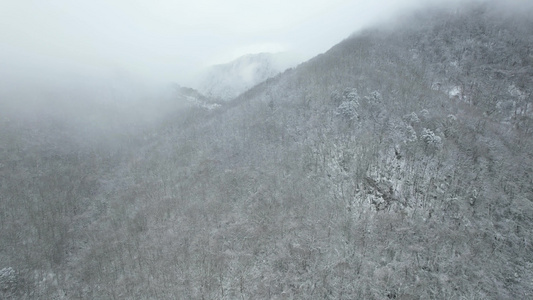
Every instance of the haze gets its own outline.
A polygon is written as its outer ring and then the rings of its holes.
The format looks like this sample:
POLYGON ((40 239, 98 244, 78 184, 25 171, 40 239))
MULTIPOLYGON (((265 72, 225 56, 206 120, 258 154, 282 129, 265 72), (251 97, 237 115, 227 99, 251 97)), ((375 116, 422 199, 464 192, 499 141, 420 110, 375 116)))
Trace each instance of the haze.
MULTIPOLYGON (((0 74, 4 82, 37 81, 52 81, 62 78, 80 77, 83 82, 86 76, 98 78, 133 77, 146 82, 177 82, 181 85, 194 85, 195 75, 203 68, 211 64, 227 62, 248 53, 289 51, 300 55, 302 61, 326 50, 355 31, 420 5, 429 1, 361 0, 357 1, 334 0, 290 1, 251 1, 233 0, 221 2, 205 0, 189 1, 102 1, 4 1, 0 14, 0 74)), ((430 1, 442 4, 447 1, 430 1)))

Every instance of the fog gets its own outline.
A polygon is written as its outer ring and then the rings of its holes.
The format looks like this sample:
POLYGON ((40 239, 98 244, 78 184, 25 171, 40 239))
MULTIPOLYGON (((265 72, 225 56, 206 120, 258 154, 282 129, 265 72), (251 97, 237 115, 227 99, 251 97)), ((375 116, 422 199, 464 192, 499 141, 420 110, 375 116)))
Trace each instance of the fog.
MULTIPOLYGON (((49 1, 3 1, 0 17, 0 62, 2 66, 2 77, 39 81, 44 73, 47 79, 81 73, 101 78, 127 73, 148 82, 176 81, 182 85, 193 85, 195 77, 202 68, 215 63, 224 63, 248 53, 289 51, 300 54, 303 60, 323 52, 356 30, 428 2, 412 0, 348 1, 344 0, 282 1, 248 1, 234 0, 221 2, 205 0, 197 1, 105 1, 75 2, 63 0, 49 1)), ((429 2, 450 2, 433 0, 429 2)))
MULTIPOLYGON (((234 0, 219 2, 206 0, 188 1, 108 1, 98 0, 87 2, 57 0, 53 1, 3 1, 0 13, 0 103, 4 112, 11 111, 35 113, 45 111, 57 111, 57 107, 68 104, 70 113, 83 106, 79 103, 90 99, 94 103, 141 103, 149 98, 152 103, 163 94, 168 98, 168 83, 175 82, 182 86, 195 86, 196 79, 203 69, 214 64, 227 62, 245 54, 264 52, 288 52, 298 56, 303 61, 325 51, 354 32, 366 27, 388 20, 427 5, 447 5, 461 1, 423 0, 367 0, 351 1, 341 0, 285 1, 251 1, 234 0)), ((525 1, 505 1, 523 6, 525 1)))

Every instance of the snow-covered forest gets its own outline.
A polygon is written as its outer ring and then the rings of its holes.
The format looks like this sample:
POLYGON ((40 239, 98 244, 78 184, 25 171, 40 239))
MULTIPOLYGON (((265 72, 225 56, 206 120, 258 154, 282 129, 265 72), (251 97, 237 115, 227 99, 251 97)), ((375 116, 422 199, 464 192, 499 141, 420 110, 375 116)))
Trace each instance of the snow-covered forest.
MULTIPOLYGON (((0 299, 530 299, 533 295, 533 16, 530 10, 505 9, 489 1, 456 7, 425 9, 388 23, 359 31, 320 55, 259 84, 229 101, 213 100, 188 87, 168 86, 131 104, 105 101, 75 108, 76 116, 51 108, 30 110, 12 107, 3 102, 0 117, 0 299)), ((80 96, 76 90, 63 89, 65 94, 41 93, 63 108, 62 100, 80 96)), ((97 92, 101 100, 115 91, 97 92)))

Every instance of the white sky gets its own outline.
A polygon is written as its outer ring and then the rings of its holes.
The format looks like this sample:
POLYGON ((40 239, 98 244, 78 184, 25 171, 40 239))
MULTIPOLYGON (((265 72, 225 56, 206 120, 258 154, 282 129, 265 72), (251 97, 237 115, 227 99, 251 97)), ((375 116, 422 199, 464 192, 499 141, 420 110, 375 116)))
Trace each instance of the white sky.
POLYGON ((325 51, 359 29, 425 2, 438 2, 439 0, 272 0, 227 0, 223 1, 205 0, 178 1, 164 0, 92 0, 88 1, 58 0, 0 0, 0 77, 32 76, 36 78, 61 74, 84 73, 98 74, 102 72, 129 74, 155 80, 175 81, 183 85, 189 84, 200 69, 210 64, 227 62, 246 53, 289 51, 299 53, 306 59, 325 51))

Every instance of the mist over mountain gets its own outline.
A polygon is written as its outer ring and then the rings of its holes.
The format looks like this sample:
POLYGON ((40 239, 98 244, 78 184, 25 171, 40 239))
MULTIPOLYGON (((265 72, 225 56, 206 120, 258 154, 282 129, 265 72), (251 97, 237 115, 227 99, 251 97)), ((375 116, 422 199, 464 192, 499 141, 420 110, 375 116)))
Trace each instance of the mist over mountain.
MULTIPOLYGON (((8 299, 176 299, 530 299, 533 294, 533 106, 533 15, 526 6, 490 1, 479 1, 463 4, 426 8, 394 21, 359 31, 321 55, 267 79, 222 101, 191 88, 170 85, 135 108, 140 112, 151 111, 150 122, 130 122, 143 113, 122 118, 121 109, 100 111, 101 104, 74 110, 104 120, 116 120, 121 126, 91 131, 92 126, 71 126, 78 123, 57 113, 45 119, 40 112, 29 114, 40 118, 16 118, 19 109, 1 110, 0 136, 0 297, 8 299)), ((224 70, 234 75, 264 60, 252 56, 224 70)), ((86 93, 78 89, 62 96, 64 102, 86 93)), ((10 90, 10 100, 29 95, 10 90)))
POLYGON ((199 85, 199 90, 204 94, 208 96, 225 100, 230 100, 255 85, 301 62, 299 57, 295 54, 284 52, 286 53, 267 53, 249 54, 238 58, 228 63, 215 65, 207 69, 201 77, 199 85))

